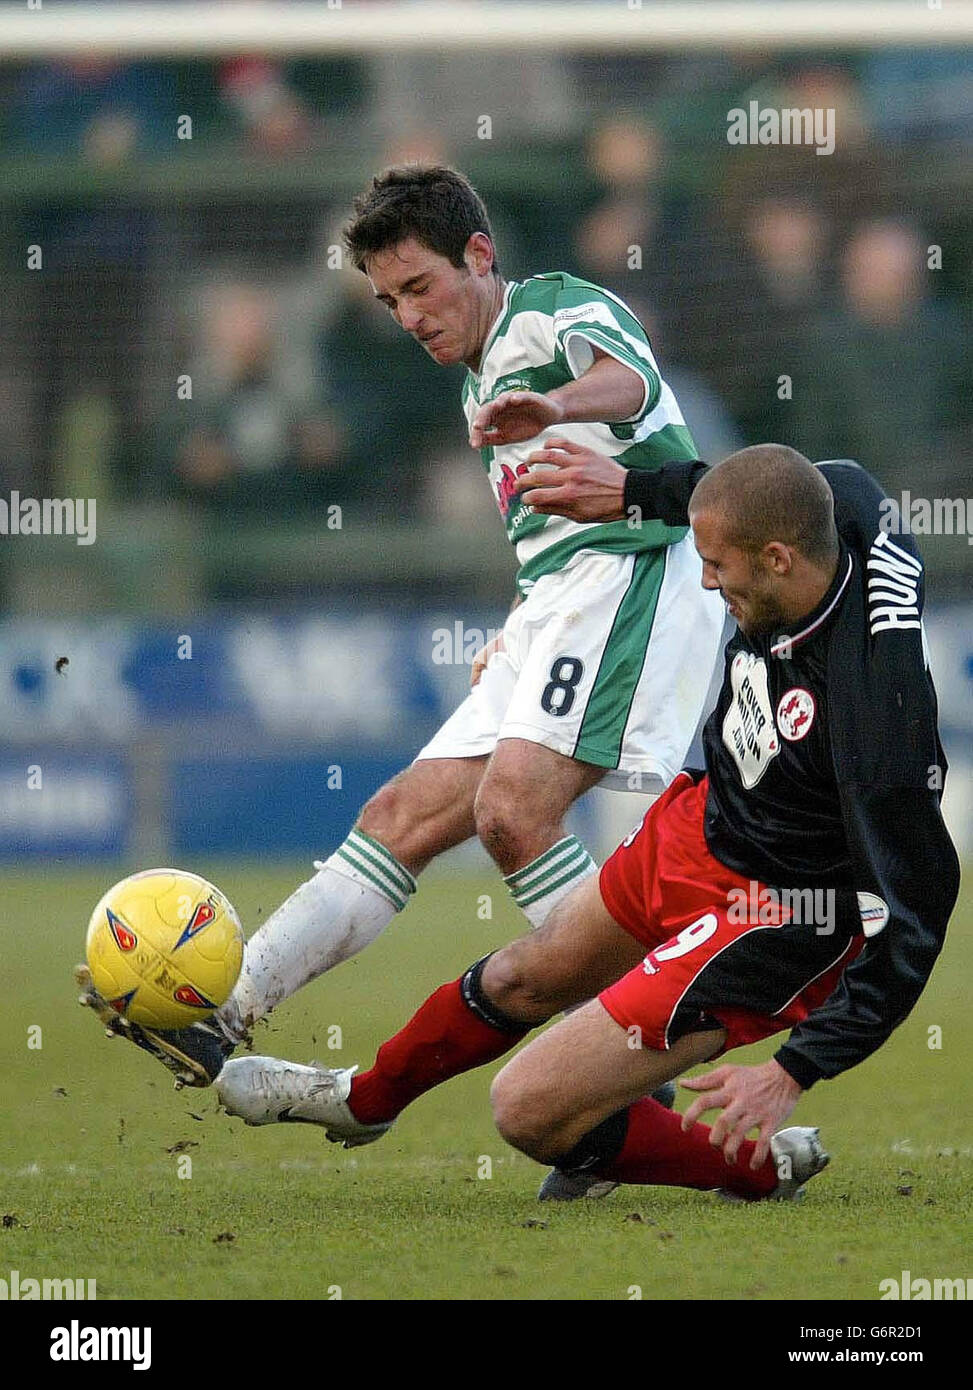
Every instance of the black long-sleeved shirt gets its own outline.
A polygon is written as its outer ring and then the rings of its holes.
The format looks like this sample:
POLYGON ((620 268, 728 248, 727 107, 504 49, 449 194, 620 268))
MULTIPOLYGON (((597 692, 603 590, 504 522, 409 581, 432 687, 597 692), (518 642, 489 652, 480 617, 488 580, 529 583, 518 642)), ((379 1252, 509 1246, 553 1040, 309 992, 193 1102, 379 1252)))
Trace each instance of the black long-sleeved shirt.
MULTIPOLYGON (((947 763, 938 737, 936 697, 926 660, 922 630, 923 576, 921 560, 911 535, 890 536, 880 523, 883 491, 871 476, 849 460, 819 464, 834 496, 840 551, 835 578, 818 607, 787 633, 748 638, 738 629, 726 647, 723 685, 702 737, 709 783, 703 831, 713 856, 739 873, 772 886, 834 889, 839 910, 858 912, 868 940, 830 997, 793 1030, 775 1058, 802 1087, 839 1074, 870 1056, 907 1016, 924 988, 942 944, 958 891, 959 863, 939 810, 947 763)), ((633 470, 625 480, 625 505, 672 525, 687 524, 689 497, 707 466, 680 462, 651 473, 633 470)))

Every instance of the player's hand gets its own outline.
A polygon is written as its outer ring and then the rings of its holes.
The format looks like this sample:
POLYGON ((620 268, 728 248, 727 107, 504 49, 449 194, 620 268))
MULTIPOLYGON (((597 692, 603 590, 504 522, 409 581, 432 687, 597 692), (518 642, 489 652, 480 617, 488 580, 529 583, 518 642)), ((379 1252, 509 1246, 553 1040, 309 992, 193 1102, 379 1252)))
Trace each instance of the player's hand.
POLYGON ((470 685, 471 689, 477 685, 489 661, 495 652, 500 651, 504 649, 503 635, 501 631, 475 655, 473 659, 470 685))
POLYGON ((509 391, 501 394, 480 408, 473 420, 470 432, 470 443, 473 448, 489 447, 528 441, 547 428, 563 423, 564 408, 555 400, 545 394, 525 391, 509 391))
POLYGON ((531 453, 525 462, 532 467, 542 465, 537 470, 519 477, 513 485, 524 501, 537 513, 560 515, 577 522, 606 521, 625 519, 624 484, 628 469, 607 457, 567 439, 551 438, 544 447, 531 453))
POLYGON ((706 1111, 717 1108, 723 1111, 712 1126, 710 1144, 722 1148, 727 1162, 734 1163, 741 1143, 751 1129, 759 1127, 759 1134, 750 1167, 755 1170, 765 1162, 769 1152, 770 1138, 794 1109, 802 1091, 790 1075, 772 1059, 758 1066, 723 1065, 701 1076, 681 1081, 682 1086, 701 1093, 688 1108, 682 1120, 682 1130, 688 1130, 706 1111))

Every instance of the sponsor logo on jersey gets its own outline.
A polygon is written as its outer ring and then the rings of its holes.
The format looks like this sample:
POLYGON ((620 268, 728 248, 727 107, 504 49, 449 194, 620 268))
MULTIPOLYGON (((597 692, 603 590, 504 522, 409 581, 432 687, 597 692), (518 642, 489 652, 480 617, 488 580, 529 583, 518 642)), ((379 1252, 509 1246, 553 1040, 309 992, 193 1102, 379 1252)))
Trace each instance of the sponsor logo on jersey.
POLYGON ((595 301, 572 310, 557 310, 552 317, 556 328, 565 323, 587 320, 600 315, 600 305, 595 301))
POLYGON ((857 892, 857 898, 863 932, 866 937, 873 937, 880 933, 888 922, 890 910, 885 901, 878 896, 867 892, 857 892))
POLYGON ((810 692, 803 688, 792 688, 783 695, 777 707, 776 721, 779 731, 788 741, 795 742, 804 738, 810 730, 814 719, 816 708, 814 699, 810 692))
POLYGON ((738 651, 730 667, 732 698, 723 723, 722 734, 724 743, 737 765, 744 788, 748 790, 756 786, 780 750, 780 742, 770 702, 766 664, 761 657, 738 651))
POLYGON ((506 464, 500 465, 500 476, 495 485, 498 503, 502 516, 506 519, 513 503, 522 503, 522 499, 515 489, 516 481, 528 473, 530 469, 526 463, 520 463, 514 471, 506 464))

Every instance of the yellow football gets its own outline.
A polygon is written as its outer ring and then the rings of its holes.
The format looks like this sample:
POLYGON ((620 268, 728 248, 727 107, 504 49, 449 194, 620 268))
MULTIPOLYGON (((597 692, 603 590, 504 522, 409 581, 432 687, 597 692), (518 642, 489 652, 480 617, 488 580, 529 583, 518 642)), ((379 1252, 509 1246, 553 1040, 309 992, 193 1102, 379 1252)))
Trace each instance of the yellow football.
POLYGON ((220 890, 198 875, 177 869, 161 868, 138 872, 113 885, 94 908, 87 931, 86 956, 95 989, 131 1022, 161 1030, 179 1029, 206 1017, 225 1002, 234 988, 242 966, 244 943, 243 929, 234 908, 220 890))

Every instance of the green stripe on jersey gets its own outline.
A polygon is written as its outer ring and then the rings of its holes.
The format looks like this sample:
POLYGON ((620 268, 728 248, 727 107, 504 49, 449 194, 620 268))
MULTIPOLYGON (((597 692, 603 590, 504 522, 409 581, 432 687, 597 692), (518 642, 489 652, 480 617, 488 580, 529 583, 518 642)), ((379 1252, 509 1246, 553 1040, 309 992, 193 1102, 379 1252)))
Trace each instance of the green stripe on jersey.
MULTIPOLYGON (((693 461, 696 457, 695 444, 686 425, 668 425, 642 440, 629 443, 629 447, 614 455, 616 461, 626 467, 657 469, 665 463, 693 461)), ((629 431, 628 440, 635 432, 636 426, 612 425, 612 431, 621 438, 622 429, 629 431)))
POLYGON ((627 331, 648 341, 644 328, 634 313, 619 297, 587 280, 559 272, 540 273, 524 284, 529 286, 534 282, 554 282, 558 287, 558 304, 560 309, 568 309, 582 306, 590 300, 593 291, 611 301, 620 324, 627 331))
POLYGON ((564 384, 566 379, 567 365, 562 354, 558 353, 558 360, 538 366, 522 367, 496 379, 491 395, 495 396, 507 391, 530 391, 544 394, 564 384))
MULTIPOLYGON (((607 325, 598 323, 584 325, 583 336, 596 347, 600 348, 634 370, 645 379, 647 387, 646 399, 641 408, 640 417, 655 409, 660 397, 662 384, 660 376, 647 359, 621 333, 607 325)), ((561 335, 566 346, 572 333, 581 330, 573 329, 561 335)))

